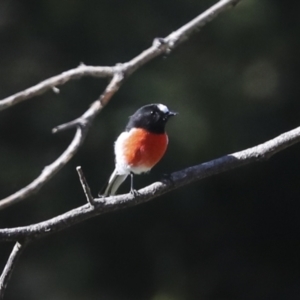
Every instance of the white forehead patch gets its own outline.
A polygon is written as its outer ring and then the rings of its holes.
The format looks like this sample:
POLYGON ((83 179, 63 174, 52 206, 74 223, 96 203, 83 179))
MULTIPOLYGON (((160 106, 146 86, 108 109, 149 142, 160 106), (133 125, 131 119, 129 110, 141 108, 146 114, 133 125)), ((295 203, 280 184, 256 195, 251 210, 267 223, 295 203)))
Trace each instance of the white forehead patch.
POLYGON ((169 109, 167 108, 168 107, 162 104, 158 104, 157 106, 159 110, 165 114, 167 114, 169 111, 169 109))

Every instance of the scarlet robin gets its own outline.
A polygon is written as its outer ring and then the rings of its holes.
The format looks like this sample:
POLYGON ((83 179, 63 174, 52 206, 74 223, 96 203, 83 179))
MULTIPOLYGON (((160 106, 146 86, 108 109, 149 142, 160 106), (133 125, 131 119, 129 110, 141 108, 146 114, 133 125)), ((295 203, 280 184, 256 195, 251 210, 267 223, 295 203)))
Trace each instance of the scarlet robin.
POLYGON ((115 158, 115 169, 104 188, 99 194, 100 195, 105 197, 116 193, 119 187, 127 177, 129 175, 131 175, 131 193, 135 193, 133 186, 133 174, 141 174, 149 171, 158 163, 165 153, 168 143, 168 137, 165 131, 165 126, 170 117, 174 116, 177 114, 169 110, 168 107, 162 104, 149 104, 138 109, 130 118, 124 132, 121 133, 117 139, 114 146, 115 158))

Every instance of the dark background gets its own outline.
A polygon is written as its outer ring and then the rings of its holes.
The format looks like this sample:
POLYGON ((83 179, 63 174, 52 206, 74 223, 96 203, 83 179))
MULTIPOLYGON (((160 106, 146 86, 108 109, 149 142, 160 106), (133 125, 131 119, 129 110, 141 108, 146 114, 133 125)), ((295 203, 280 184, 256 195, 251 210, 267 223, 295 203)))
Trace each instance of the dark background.
MULTIPOLYGON (((64 231, 31 244, 23 254, 14 272, 6 294, 6 300, 66 300, 100 299, 109 300, 165 300, 300 299, 300 190, 299 159, 300 144, 275 155, 268 161, 251 165, 186 186, 143 205, 97 217, 64 231)), ((36 195, 25 201, 0 212, 0 228, 25 225, 42 221, 84 204, 85 200, 74 167, 81 165, 95 194, 113 170, 113 142, 125 125, 129 117, 139 106, 160 101, 181 114, 168 124, 170 142, 167 154, 150 175, 135 177, 136 187, 142 187, 160 179, 163 173, 170 172, 259 144, 299 125, 300 94, 299 73, 300 34, 299 1, 245 0, 235 8, 221 15, 169 55, 159 58, 145 66, 131 77, 97 118, 84 144, 75 158, 36 195)), ((111 65, 129 60, 151 45, 154 38, 166 36, 213 4, 212 0, 90 1, 45 0, 41 1, 0 0, 0 95, 1 99, 76 66, 81 62, 90 65, 111 65)), ((17 105, 0 113, 0 198, 5 197, 26 185, 39 175, 44 166, 52 162, 66 148, 73 135, 73 131, 52 135, 51 129, 82 114, 101 93, 107 83, 106 79, 85 78, 65 84, 58 95, 50 92, 17 105)), ((2 269, 13 245, 1 243, 0 254, 2 269)), ((120 191, 128 192, 128 181, 120 191)))

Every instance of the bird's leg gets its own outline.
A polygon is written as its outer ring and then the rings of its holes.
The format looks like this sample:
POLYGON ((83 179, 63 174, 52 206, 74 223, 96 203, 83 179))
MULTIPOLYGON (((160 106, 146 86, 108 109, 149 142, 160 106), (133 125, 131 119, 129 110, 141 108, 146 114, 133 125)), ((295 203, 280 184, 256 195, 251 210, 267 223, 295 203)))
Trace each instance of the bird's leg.
POLYGON ((134 175, 131 171, 130 175, 131 181, 130 189, 130 193, 134 196, 138 196, 139 195, 138 191, 134 189, 133 184, 133 175, 134 175))

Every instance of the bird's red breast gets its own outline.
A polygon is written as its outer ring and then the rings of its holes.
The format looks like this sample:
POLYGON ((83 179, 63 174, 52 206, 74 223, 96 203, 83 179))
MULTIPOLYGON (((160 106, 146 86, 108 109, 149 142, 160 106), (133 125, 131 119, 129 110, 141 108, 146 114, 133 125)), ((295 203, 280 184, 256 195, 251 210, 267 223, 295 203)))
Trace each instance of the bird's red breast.
POLYGON ((144 129, 139 128, 135 128, 127 138, 124 142, 123 146, 125 161, 131 166, 135 167, 142 166, 147 167, 150 169, 161 159, 167 149, 168 139, 167 135, 164 133, 160 134, 152 133, 144 129))

